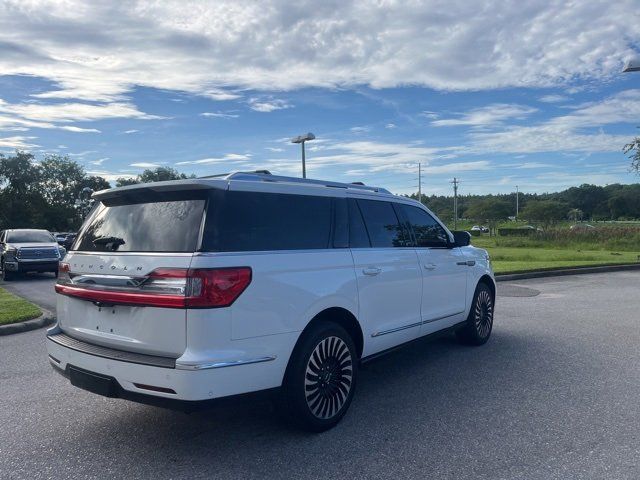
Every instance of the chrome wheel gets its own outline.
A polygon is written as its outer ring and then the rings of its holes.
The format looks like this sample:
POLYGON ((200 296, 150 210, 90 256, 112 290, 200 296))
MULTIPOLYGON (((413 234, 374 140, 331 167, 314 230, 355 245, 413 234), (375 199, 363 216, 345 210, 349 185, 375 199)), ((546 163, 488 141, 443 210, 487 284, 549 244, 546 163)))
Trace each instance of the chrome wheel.
POLYGON ((493 319, 493 301, 490 293, 486 290, 481 290, 477 297, 474 313, 474 319, 478 335, 482 338, 487 337, 491 331, 493 319))
POLYGON ((307 405, 314 416, 321 419, 329 419, 338 414, 348 398, 352 386, 353 368, 351 352, 344 341, 340 337, 332 336, 324 339, 318 343, 309 358, 305 374, 305 394, 307 405))

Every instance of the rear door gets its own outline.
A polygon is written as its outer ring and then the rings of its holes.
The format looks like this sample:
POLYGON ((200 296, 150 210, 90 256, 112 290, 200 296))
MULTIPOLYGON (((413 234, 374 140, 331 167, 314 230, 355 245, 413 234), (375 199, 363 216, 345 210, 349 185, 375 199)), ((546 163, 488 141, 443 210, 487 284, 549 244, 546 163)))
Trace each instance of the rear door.
MULTIPOLYGON (((448 235, 444 228, 426 211, 416 206, 404 204, 396 204, 403 218, 410 226, 414 234, 416 245, 416 250, 423 276, 421 315, 422 321, 426 323, 451 317, 464 313, 466 305, 467 266, 466 261, 459 248, 450 248, 448 235)), ((430 332, 429 327, 424 327, 425 332, 430 332)))
POLYGON ((129 193, 103 201, 94 211, 85 224, 74 247, 65 260, 67 271, 60 275, 58 286, 58 320, 61 329, 70 336, 93 343, 119 349, 149 354, 177 357, 186 349, 186 309, 171 307, 170 299, 184 294, 187 282, 178 277, 189 269, 193 254, 198 246, 207 198, 207 193, 166 192, 160 193, 142 190, 129 193), (122 305, 112 300, 123 293, 136 301, 130 305, 122 305))
POLYGON ((420 305, 422 293, 422 278, 415 250, 412 246, 409 232, 400 224, 392 204, 386 201, 357 199, 349 199, 350 237, 359 297, 359 315, 366 339, 364 356, 369 355, 411 340, 417 337, 420 331, 420 305))

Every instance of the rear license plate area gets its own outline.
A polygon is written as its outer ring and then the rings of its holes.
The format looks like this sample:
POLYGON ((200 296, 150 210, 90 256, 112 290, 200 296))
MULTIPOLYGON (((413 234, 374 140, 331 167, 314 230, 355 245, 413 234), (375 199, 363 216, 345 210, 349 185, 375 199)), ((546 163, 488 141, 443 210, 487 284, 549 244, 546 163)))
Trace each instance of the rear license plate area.
POLYGON ((69 365, 68 367, 70 383, 77 387, 90 392, 107 397, 118 397, 118 386, 117 382, 114 378, 91 372, 69 365))

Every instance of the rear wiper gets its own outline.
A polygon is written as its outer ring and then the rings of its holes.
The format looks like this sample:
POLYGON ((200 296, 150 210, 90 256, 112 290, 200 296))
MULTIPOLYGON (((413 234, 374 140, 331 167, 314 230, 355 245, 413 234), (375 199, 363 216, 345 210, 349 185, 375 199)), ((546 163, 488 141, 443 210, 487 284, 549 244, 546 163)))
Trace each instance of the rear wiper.
POLYGON ((99 237, 93 240, 93 245, 107 245, 111 244, 111 249, 115 250, 120 246, 126 243, 124 239, 118 237, 110 236, 106 236, 104 237, 99 237))

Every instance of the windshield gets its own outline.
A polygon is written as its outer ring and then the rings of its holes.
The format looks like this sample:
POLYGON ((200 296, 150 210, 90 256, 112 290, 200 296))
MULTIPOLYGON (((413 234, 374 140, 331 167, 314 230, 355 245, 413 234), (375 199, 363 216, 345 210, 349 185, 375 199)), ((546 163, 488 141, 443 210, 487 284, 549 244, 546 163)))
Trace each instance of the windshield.
POLYGON ((51 243, 56 241, 54 237, 50 233, 46 231, 15 231, 13 232, 8 232, 7 237, 7 243, 51 243))
POLYGON ((197 247, 205 204, 203 199, 164 201, 107 206, 101 203, 91 217, 87 226, 74 246, 74 250, 85 251, 152 252, 194 252, 197 247))

